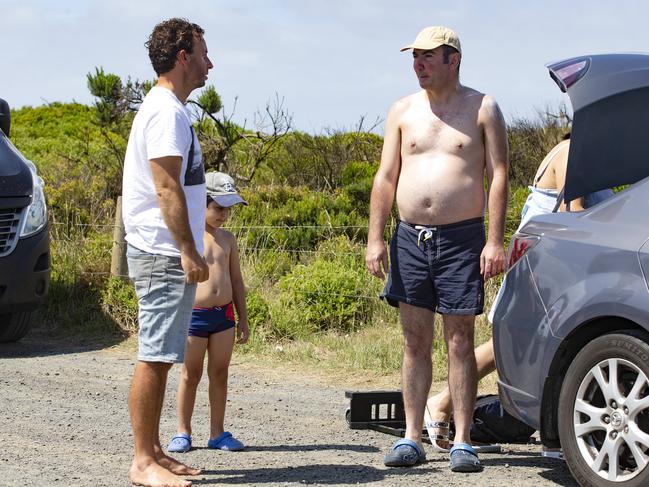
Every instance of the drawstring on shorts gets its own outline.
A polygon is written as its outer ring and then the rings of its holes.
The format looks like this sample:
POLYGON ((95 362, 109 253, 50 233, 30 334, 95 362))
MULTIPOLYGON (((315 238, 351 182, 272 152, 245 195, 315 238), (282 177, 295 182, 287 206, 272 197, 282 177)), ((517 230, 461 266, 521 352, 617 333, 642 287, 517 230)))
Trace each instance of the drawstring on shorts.
POLYGON ((419 231, 417 243, 418 248, 420 247, 422 236, 423 234, 423 239, 424 243, 433 237, 433 233, 436 229, 436 227, 427 227, 420 225, 415 225, 414 228, 419 231))

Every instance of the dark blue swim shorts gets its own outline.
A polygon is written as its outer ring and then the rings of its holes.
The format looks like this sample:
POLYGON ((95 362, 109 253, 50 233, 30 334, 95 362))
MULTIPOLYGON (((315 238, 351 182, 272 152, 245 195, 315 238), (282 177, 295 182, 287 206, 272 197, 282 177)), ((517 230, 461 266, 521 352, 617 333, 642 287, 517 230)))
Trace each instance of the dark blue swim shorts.
POLYGON ((235 317, 232 303, 220 307, 213 307, 209 308, 193 307, 192 314, 188 335, 196 337, 207 338, 212 334, 221 332, 235 327, 235 317))
POLYGON ((386 286, 381 297, 393 306, 398 307, 401 301, 415 306, 427 308, 442 314, 477 315, 483 313, 484 299, 484 282, 480 270, 480 256, 486 242, 483 218, 476 218, 451 224, 435 226, 417 225, 399 221, 390 244, 390 270, 386 286))

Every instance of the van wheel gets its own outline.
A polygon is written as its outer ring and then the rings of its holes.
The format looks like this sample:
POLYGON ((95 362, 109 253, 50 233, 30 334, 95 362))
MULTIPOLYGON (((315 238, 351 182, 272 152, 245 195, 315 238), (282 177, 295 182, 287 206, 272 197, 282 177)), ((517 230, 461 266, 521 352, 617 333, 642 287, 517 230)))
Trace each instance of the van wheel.
POLYGON ((21 339, 29 330, 31 323, 31 311, 21 312, 0 315, 0 342, 12 342, 21 339))
POLYGON ((605 487, 636 487, 649 485, 649 336, 646 332, 627 331, 605 335, 594 339, 579 352, 567 371, 559 399, 559 433, 565 458, 571 472, 582 486, 605 487))

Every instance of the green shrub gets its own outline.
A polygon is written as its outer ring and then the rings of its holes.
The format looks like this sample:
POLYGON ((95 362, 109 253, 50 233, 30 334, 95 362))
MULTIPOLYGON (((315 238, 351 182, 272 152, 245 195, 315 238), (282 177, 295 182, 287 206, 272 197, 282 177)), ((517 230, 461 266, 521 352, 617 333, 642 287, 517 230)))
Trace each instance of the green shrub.
POLYGON ((255 286, 273 284, 288 272, 296 264, 299 259, 299 254, 281 251, 270 250, 257 252, 253 251, 248 252, 247 248, 242 248, 241 252, 244 263, 246 282, 248 285, 255 286))
POLYGON ((305 186, 313 190, 333 191, 339 189, 346 166, 355 161, 366 163, 374 163, 379 160, 382 146, 382 138, 372 133, 364 132, 361 126, 359 130, 347 132, 339 130, 327 130, 321 135, 313 135, 296 131, 290 133, 280 141, 276 151, 269 158, 267 167, 260 171, 256 179, 257 183, 267 183, 272 181, 293 186, 305 186))
POLYGON ((279 295, 277 302, 271 306, 272 327, 277 337, 300 338, 308 334, 328 331, 347 332, 356 330, 372 320, 374 298, 368 294, 368 283, 370 279, 364 268, 359 248, 353 244, 345 237, 339 237, 322 245, 311 263, 296 266, 278 282, 279 295))
POLYGON ((40 170, 45 169, 51 160, 62 157, 75 159, 90 147, 95 147, 100 139, 99 129, 94 123, 95 112, 93 107, 74 103, 66 104, 53 103, 37 107, 25 107, 12 111, 12 120, 11 139, 26 157, 34 162, 40 170))
POLYGON ((80 232, 74 233, 64 233, 59 225, 51 229, 51 244, 52 266, 50 287, 47 299, 38 312, 42 321, 52 328, 62 330, 105 332, 120 333, 120 324, 103 310, 102 297, 110 264, 110 249, 113 241, 109 234, 87 231, 88 235, 84 235, 80 232))
POLYGON ((343 186, 350 186, 364 179, 373 179, 379 167, 378 163, 352 161, 343 168, 341 177, 343 186))
POLYGON ((243 192, 250 205, 240 209, 232 217, 231 228, 238 236, 240 245, 250 251, 261 249, 304 250, 313 250, 319 242, 326 240, 336 235, 346 235, 353 239, 365 240, 367 232, 367 219, 348 196, 342 194, 311 191, 303 187, 292 188, 288 187, 269 186, 257 188, 254 192, 243 192))
POLYGON ((526 186, 532 182, 539 165, 546 155, 562 138, 570 129, 570 119, 566 112, 565 106, 561 106, 555 110, 548 109, 543 112, 538 111, 538 116, 534 119, 519 118, 512 121, 507 130, 509 145, 509 176, 510 184, 514 187, 526 186))
POLYGON ((352 162, 343 168, 342 178, 343 192, 349 199, 358 212, 367 218, 369 215, 369 204, 374 177, 378 169, 379 165, 376 163, 352 162))
POLYGON ((102 307, 105 313, 113 319, 118 324, 120 329, 127 333, 136 333, 138 329, 138 300, 133 286, 131 282, 123 278, 109 277, 101 293, 102 307))
POLYGON ((94 108, 76 103, 66 104, 55 103, 35 108, 27 107, 13 111, 12 140, 28 159, 33 160, 46 184, 46 193, 52 223, 66 225, 71 232, 73 225, 105 223, 113 217, 116 197, 121 193, 122 156, 126 140, 110 133, 102 132, 95 122, 96 117, 94 108))
POLYGON ((285 299, 272 301, 269 305, 270 320, 269 333, 269 339, 275 341, 305 339, 314 334, 317 330, 315 326, 302 311, 296 307, 296 303, 289 305, 285 299))
POLYGON ((249 327, 252 335, 256 335, 258 331, 269 323, 270 319, 270 311, 267 302, 259 291, 253 290, 246 295, 246 303, 248 314, 249 327))
POLYGON ((340 235, 331 238, 320 243, 315 254, 314 260, 335 261, 341 265, 360 273, 365 273, 364 249, 364 244, 358 243, 351 240, 346 235, 340 235))
POLYGON ((516 230, 520 223, 521 217, 521 212, 524 204, 529 194, 529 191, 527 187, 515 187, 510 189, 509 200, 507 210, 506 233, 506 242, 508 242, 511 236, 516 230))

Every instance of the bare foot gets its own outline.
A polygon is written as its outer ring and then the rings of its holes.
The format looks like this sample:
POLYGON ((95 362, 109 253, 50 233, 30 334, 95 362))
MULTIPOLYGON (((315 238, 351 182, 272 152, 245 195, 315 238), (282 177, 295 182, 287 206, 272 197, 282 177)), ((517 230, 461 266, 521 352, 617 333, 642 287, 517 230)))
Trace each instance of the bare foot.
POLYGON ((450 448, 449 433, 449 426, 450 414, 445 406, 446 398, 443 392, 429 398, 426 405, 424 421, 431 443, 435 449, 442 450, 447 450, 450 448))
POLYGON ((144 467, 139 467, 133 462, 130 470, 129 477, 132 484, 148 487, 191 487, 192 483, 179 477, 160 465, 153 462, 144 467))
POLYGON ((161 466, 168 470, 177 475, 187 475, 192 476, 199 475, 203 470, 191 467, 190 467, 165 454, 161 452, 157 454, 156 459, 161 466))
POLYGON ((450 419, 452 404, 449 396, 446 390, 432 396, 427 399, 426 408, 433 420, 446 421, 450 419))

